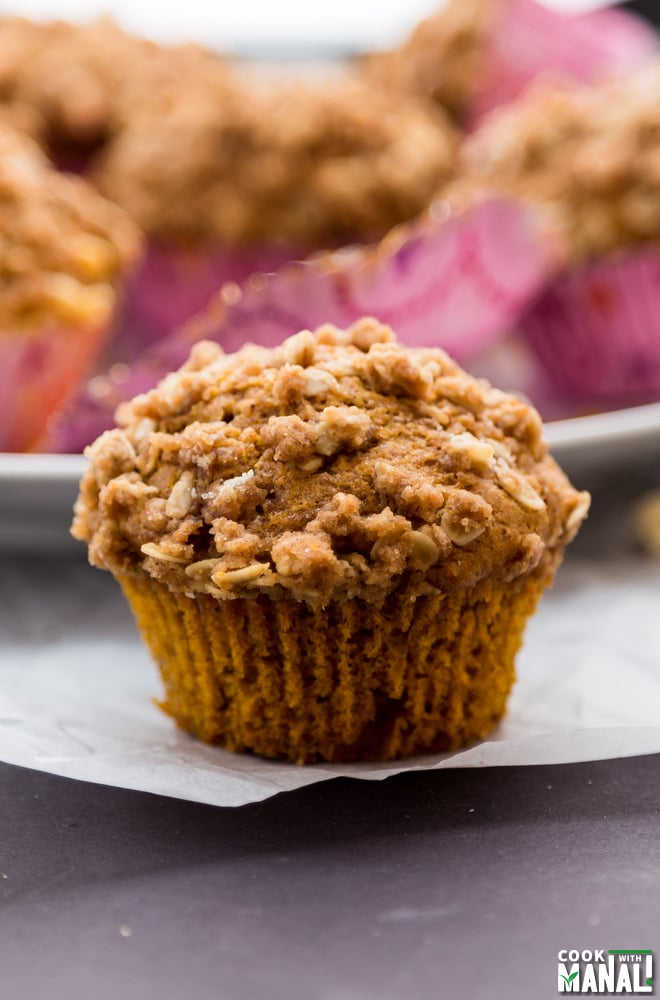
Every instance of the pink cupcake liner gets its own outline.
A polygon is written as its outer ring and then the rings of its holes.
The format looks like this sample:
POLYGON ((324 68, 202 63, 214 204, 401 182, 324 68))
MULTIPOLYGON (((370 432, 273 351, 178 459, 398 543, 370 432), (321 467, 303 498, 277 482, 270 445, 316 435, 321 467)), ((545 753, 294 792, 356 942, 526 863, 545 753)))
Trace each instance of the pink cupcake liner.
POLYGON ((660 247, 637 250, 588 264, 557 279, 543 294, 521 321, 521 329, 556 392, 564 396, 606 407, 647 402, 660 397, 660 247))
POLYGON ((50 423, 67 404, 91 369, 103 345, 104 331, 93 328, 74 328, 65 325, 51 324, 34 331, 0 331, 0 398, 2 402, 2 419, 0 423, 0 451, 23 451, 38 450, 47 444, 50 423))
POLYGON ((393 327, 401 341, 412 346, 442 347, 463 365, 500 336, 521 311, 555 265, 554 250, 541 237, 531 213, 510 199, 493 198, 461 214, 452 214, 446 203, 438 203, 418 222, 395 229, 375 247, 353 247, 290 266, 271 276, 252 276, 241 289, 227 288, 201 325, 192 323, 191 330, 218 341, 228 352, 238 349, 247 340, 271 347, 298 330, 330 322, 343 327, 368 314, 393 327))
POLYGON ((621 9, 604 9, 576 15, 558 13, 532 0, 505 0, 488 36, 486 51, 481 61, 479 89, 468 111, 468 125, 474 126, 483 115, 501 105, 511 102, 538 76, 567 77, 578 82, 588 83, 606 77, 625 75, 648 62, 658 51, 658 34, 642 19, 621 9))
POLYGON ((112 413, 121 401, 150 388, 169 371, 183 363, 193 343, 202 338, 216 340, 227 352, 237 350, 247 341, 271 347, 293 333, 329 322, 343 328, 366 314, 391 325, 405 344, 442 347, 464 365, 498 339, 520 316, 532 299, 560 267, 557 249, 538 229, 533 209, 511 199, 494 198, 455 215, 441 202, 415 222, 392 230, 380 244, 368 247, 353 247, 286 266, 274 274, 253 274, 243 283, 226 283, 205 312, 148 350, 131 365, 118 365, 90 382, 60 424, 50 445, 53 451, 77 451, 112 424, 112 413))
POLYGON ((142 349, 156 343, 191 317, 205 308, 213 294, 227 282, 243 283, 252 273, 271 272, 280 269, 286 262, 301 256, 301 251, 288 246, 259 246, 244 248, 231 248, 213 242, 187 245, 151 240, 141 263, 128 284, 113 346, 113 355, 118 359, 132 358, 142 349))

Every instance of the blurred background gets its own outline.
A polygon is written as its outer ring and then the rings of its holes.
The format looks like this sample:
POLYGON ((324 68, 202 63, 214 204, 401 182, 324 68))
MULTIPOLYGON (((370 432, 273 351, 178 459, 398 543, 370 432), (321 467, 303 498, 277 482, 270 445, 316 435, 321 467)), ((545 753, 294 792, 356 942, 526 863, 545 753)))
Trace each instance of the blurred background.
MULTIPOLYGON (((124 27, 163 41, 186 39, 204 40, 206 44, 249 54, 280 49, 300 51, 311 46, 316 50, 352 50, 387 45, 396 41, 422 17, 444 5, 441 0, 336 0, 330 4, 316 4, 301 0, 279 0, 267 4, 260 0, 243 0, 239 3, 221 3, 211 6, 207 0, 189 0, 184 4, 164 4, 156 0, 141 0, 135 4, 127 0, 21 0, 20 4, 4 5, 6 11, 30 17, 84 19, 98 13, 111 13, 124 27)), ((544 0, 547 6, 561 11, 584 11, 607 5, 600 0, 544 0)), ((659 14, 657 0, 647 0, 630 6, 659 14)))

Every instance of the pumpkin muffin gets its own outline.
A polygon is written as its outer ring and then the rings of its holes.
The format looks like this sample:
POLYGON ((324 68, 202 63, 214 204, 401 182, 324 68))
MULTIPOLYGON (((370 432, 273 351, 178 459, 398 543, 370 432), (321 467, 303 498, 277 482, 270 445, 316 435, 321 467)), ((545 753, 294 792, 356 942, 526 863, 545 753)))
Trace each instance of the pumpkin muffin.
POLYGON ((559 394, 600 407, 639 403, 660 397, 660 339, 657 328, 660 293, 657 276, 660 265, 660 59, 627 78, 597 87, 536 86, 514 105, 493 114, 463 146, 460 191, 501 192, 533 204, 543 225, 564 240, 566 267, 524 318, 522 328, 559 394))
POLYGON ((392 759, 415 753, 449 751, 487 736, 504 713, 524 626, 588 510, 589 496, 575 491, 547 452, 538 415, 525 403, 467 375, 439 349, 411 349, 398 345, 390 329, 366 318, 345 332, 331 326, 296 334, 274 350, 249 345, 229 356, 214 343, 199 342, 187 363, 150 392, 118 408, 118 428, 104 433, 86 452, 90 461, 77 502, 72 534, 88 543, 91 562, 117 576, 162 675, 165 689, 164 710, 195 737, 230 748, 300 762, 392 759))
POLYGON ((216 55, 198 45, 165 46, 125 32, 109 17, 101 17, 86 23, 74 23, 63 20, 35 21, 18 16, 0 19, 0 99, 5 107, 28 108, 40 123, 40 137, 51 153, 65 167, 84 168, 92 153, 117 132, 138 106, 165 103, 169 93, 199 74, 212 79, 214 74, 222 72, 223 61, 216 55))
POLYGON ((27 136, 0 122, 0 395, 3 401, 3 417, 0 429, 0 451, 37 450, 47 442, 49 422, 63 408, 90 369, 104 345, 111 328, 125 275, 137 260, 141 245, 140 233, 118 206, 108 202, 81 178, 57 173, 36 144, 27 136))
POLYGON ((273 272, 287 262, 349 243, 377 240, 399 223, 413 218, 425 209, 454 172, 456 137, 444 114, 410 97, 383 92, 354 73, 344 71, 303 78, 282 74, 267 75, 245 69, 208 78, 201 75, 171 95, 165 114, 161 103, 140 104, 97 164, 92 178, 104 195, 122 206, 148 236, 148 254, 130 294, 127 321, 143 344, 155 341, 207 305, 209 298, 227 282, 242 283, 253 272, 273 272))

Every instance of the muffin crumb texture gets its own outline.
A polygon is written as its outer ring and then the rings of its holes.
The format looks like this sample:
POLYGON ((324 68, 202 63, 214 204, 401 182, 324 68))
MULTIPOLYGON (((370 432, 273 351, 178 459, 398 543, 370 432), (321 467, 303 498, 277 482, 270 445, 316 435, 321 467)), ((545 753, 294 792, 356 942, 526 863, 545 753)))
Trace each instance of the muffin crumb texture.
POLYGON ((491 114, 463 146, 461 164, 453 195, 471 195, 476 190, 499 191, 531 201, 542 209, 548 228, 563 234, 575 261, 657 240, 660 216, 660 59, 625 78, 596 87, 537 82, 516 102, 491 114))
POLYGON ((98 17, 86 23, 32 20, 18 15, 0 18, 0 99, 6 108, 29 109, 39 138, 58 149, 61 144, 71 143, 91 146, 110 137, 138 110, 155 102, 165 111, 167 102, 180 86, 193 80, 210 81, 224 72, 225 60, 200 46, 193 43, 165 46, 125 32, 108 16, 98 17))
POLYGON ((180 87, 178 95, 166 104, 141 102, 96 164, 92 177, 104 194, 124 207, 152 236, 216 239, 233 246, 263 241, 315 247, 374 238, 425 209, 455 170, 457 137, 441 110, 407 96, 380 90, 357 73, 328 74, 320 79, 288 76, 264 79, 235 69, 209 78, 201 76, 180 87))
POLYGON ((473 587, 483 580, 508 585, 535 572, 549 576, 586 513, 589 496, 574 490, 547 451, 538 414, 525 403, 467 375, 440 350, 400 347, 390 329, 366 318, 345 332, 329 326, 296 334, 274 350, 249 345, 231 356, 209 341, 197 344, 184 368, 166 377, 157 388, 118 408, 118 428, 105 433, 86 451, 91 462, 82 482, 72 533, 89 543, 90 560, 125 580, 145 573, 173 594, 226 601, 292 598, 315 609, 354 599, 380 606, 395 589, 405 588, 410 600, 473 587))
POLYGON ((365 71, 374 76, 381 86, 398 88, 404 92, 431 99, 459 117, 478 88, 480 77, 480 63, 487 45, 488 34, 502 6, 501 0, 448 0, 441 10, 418 23, 408 37, 396 48, 369 56, 365 60, 365 71))
POLYGON ((1 310, 4 329, 37 325, 44 320, 98 326, 107 321, 115 305, 115 287, 123 272, 137 259, 142 243, 138 230, 119 207, 107 201, 80 178, 56 172, 34 141, 0 121, 0 265, 3 283, 1 310))

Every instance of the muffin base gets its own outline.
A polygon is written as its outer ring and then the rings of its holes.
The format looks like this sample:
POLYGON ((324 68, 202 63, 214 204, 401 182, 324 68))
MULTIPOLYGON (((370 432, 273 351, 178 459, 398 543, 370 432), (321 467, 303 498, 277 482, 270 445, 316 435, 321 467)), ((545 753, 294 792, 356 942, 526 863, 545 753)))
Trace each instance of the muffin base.
POLYGON ((411 588, 402 587, 377 608, 358 598, 316 609, 291 599, 249 598, 218 600, 209 596, 176 594, 143 573, 119 579, 144 638, 160 670, 166 692, 161 707, 184 729, 202 741, 221 744, 228 749, 301 763, 321 761, 389 760, 417 753, 450 751, 487 736, 503 715, 514 678, 514 657, 521 644, 524 626, 549 581, 549 573, 538 571, 505 585, 484 581, 456 593, 416 596, 411 588))

